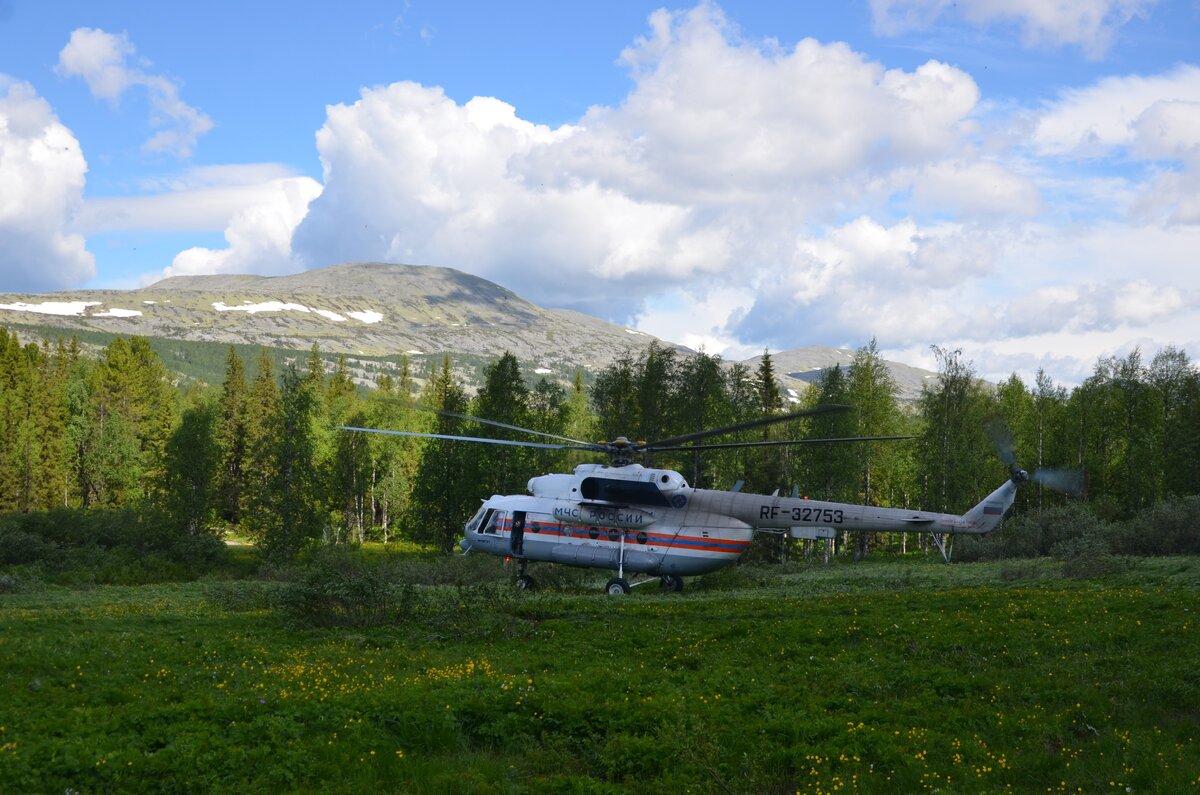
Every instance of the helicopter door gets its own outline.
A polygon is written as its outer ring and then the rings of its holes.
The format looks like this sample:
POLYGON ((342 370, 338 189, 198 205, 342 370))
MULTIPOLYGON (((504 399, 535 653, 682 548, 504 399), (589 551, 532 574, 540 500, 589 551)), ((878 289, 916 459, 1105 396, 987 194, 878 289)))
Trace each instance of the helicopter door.
POLYGON ((511 525, 510 546, 511 553, 515 555, 523 555, 523 538, 526 521, 526 511, 514 511, 511 525))

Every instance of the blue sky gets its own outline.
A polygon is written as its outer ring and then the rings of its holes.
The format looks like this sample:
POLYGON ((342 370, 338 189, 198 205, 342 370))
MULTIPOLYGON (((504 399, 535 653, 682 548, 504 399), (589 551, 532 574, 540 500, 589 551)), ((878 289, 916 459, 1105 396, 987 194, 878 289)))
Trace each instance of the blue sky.
POLYGON ((257 2, 195 4, 0 0, 0 292, 136 287, 172 274, 229 272, 276 274, 364 259, 455 267, 490 278, 543 305, 572 307, 731 358, 816 343, 856 347, 875 336, 888 356, 928 367, 931 345, 958 347, 989 378, 1044 369, 1062 382, 1075 383, 1102 357, 1170 345, 1200 351, 1200 36, 1200 4, 1159 0, 875 0, 853 3, 520 3, 351 2, 333 5, 257 2))

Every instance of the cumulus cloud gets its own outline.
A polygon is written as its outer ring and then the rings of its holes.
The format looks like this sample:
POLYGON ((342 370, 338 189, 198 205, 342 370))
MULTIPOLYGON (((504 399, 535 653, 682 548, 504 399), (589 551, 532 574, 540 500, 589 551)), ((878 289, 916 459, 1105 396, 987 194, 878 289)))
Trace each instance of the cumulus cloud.
POLYGON ((185 103, 179 96, 179 86, 168 78, 143 70, 149 63, 140 60, 136 66, 129 63, 136 57, 136 51, 126 33, 114 34, 99 29, 79 28, 72 32, 69 42, 60 52, 57 70, 62 76, 83 78, 94 96, 116 104, 129 89, 140 87, 146 89, 151 109, 151 125, 161 129, 142 145, 145 151, 155 153, 161 152, 181 157, 189 157, 199 137, 210 130, 214 124, 207 115, 185 103))
POLYGON ((138 195, 90 198, 85 200, 73 227, 84 234, 132 230, 177 231, 209 231, 225 229, 236 214, 249 207, 272 204, 278 199, 280 182, 296 177, 293 171, 279 164, 261 163, 197 167, 179 173, 144 179, 141 186, 144 192, 138 195))
MULTIPOLYGON (((325 184, 248 179, 263 191, 228 225, 225 250, 193 249, 179 255, 167 274, 233 270, 267 273, 362 259, 455 266, 494 280, 544 305, 575 308, 717 353, 818 343, 855 347, 875 335, 889 350, 914 351, 936 342, 1013 361, 1044 363, 1065 378, 1133 337, 1187 343, 1178 330, 1200 326, 1200 276, 1192 261, 1200 243, 1200 190, 1195 189, 1193 66, 1162 75, 1115 78, 1063 93, 1042 107, 981 111, 979 89, 966 72, 935 60, 911 69, 888 68, 843 44, 803 40, 792 45, 748 39, 712 4, 684 12, 655 12, 646 33, 621 54, 633 86, 620 104, 592 108, 574 123, 553 127, 532 123, 501 99, 481 97, 458 103, 438 88, 406 82, 363 89, 357 102, 330 106, 316 140, 325 184)), ((214 176, 214 185, 188 187, 189 199, 231 187, 214 176)))
POLYGON ((637 84, 619 107, 593 107, 578 123, 553 129, 522 120, 513 107, 494 98, 477 98, 460 105, 436 89, 405 82, 363 91, 357 103, 331 106, 317 138, 326 187, 296 232, 295 249, 312 263, 379 259, 466 265, 544 303, 571 306, 619 320, 638 314, 644 296, 662 289, 666 280, 687 280, 703 275, 730 278, 788 251, 797 231, 871 192, 886 200, 898 171, 943 160, 950 152, 969 158, 970 115, 978 100, 978 87, 963 71, 933 60, 911 71, 886 68, 841 44, 822 44, 808 38, 785 50, 773 42, 747 41, 715 6, 703 5, 686 13, 655 12, 648 33, 621 55, 637 84))
POLYGON ((972 25, 985 26, 1000 23, 1014 24, 1019 26, 1025 46, 1077 46, 1088 58, 1099 58, 1107 52, 1118 29, 1136 17, 1145 16, 1156 0, 1024 0, 871 0, 872 21, 877 34, 892 35, 927 28, 943 17, 962 20, 972 25))
MULTIPOLYGON (((1179 119, 1173 119, 1161 109, 1153 110, 1163 102, 1200 103, 1200 66, 1184 65, 1164 74, 1147 76, 1136 75, 1105 78, 1090 86, 1065 91, 1037 117, 1032 142, 1040 154, 1063 155, 1082 158, 1107 156, 1119 148, 1138 146, 1141 136, 1174 141, 1180 136, 1156 130, 1164 123, 1195 123, 1188 113, 1179 119), (1143 123, 1141 118, 1149 113, 1150 117, 1143 123)), ((1151 144, 1143 144, 1145 154, 1163 154, 1151 144)))
MULTIPOLYGON (((293 254, 291 244, 293 232, 308 211, 309 204, 322 190, 316 181, 306 177, 274 179, 254 188, 259 200, 235 213, 224 233, 229 247, 222 249, 194 247, 179 253, 161 274, 162 278, 173 276, 222 273, 250 273, 273 275, 296 272, 303 269, 304 263, 293 254)), ((154 281, 159 277, 148 277, 143 281, 154 281)))
POLYGON ((1100 162, 1119 155, 1154 168, 1129 207, 1135 219, 1154 218, 1177 224, 1200 224, 1200 66, 1183 65, 1161 75, 1109 77, 1085 88, 1067 91, 1042 111, 1034 126, 1033 144, 1038 154, 1100 162))
POLYGON ((916 179, 913 188, 913 198, 917 206, 936 211, 953 212, 957 215, 970 217, 1011 215, 1030 216, 1037 214, 1042 204, 1039 190, 1031 179, 1017 174, 997 163, 989 161, 959 161, 937 162, 923 169, 916 179))
POLYGON ((979 321, 971 312, 975 298, 970 291, 978 277, 991 273, 996 255, 1004 244, 987 232, 970 229, 954 222, 920 227, 910 218, 888 227, 865 215, 849 223, 797 238, 791 259, 761 278, 754 303, 733 327, 738 337, 771 340, 778 345, 788 339, 818 339, 834 344, 849 344, 874 336, 896 346, 922 339, 940 339, 950 332, 958 334, 979 321))
POLYGON ((78 141, 31 85, 0 74, 0 192, 0 279, 13 290, 41 290, 69 287, 93 277, 95 261, 82 236, 65 231, 81 202, 87 166, 78 141))

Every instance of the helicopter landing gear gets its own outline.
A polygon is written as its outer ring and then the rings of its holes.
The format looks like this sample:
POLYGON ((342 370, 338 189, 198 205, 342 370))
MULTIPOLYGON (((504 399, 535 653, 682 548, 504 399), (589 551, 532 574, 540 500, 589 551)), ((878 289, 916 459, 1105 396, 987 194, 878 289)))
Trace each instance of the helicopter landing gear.
POLYGON ((609 580, 605 587, 605 592, 609 595, 628 595, 631 591, 630 584, 623 578, 617 577, 609 580))
POLYGON ((665 593, 679 593, 683 591, 684 584, 681 577, 670 575, 661 575, 660 582, 661 591, 665 593))
POLYGON ((527 561, 523 558, 518 560, 518 564, 517 575, 515 583, 518 590, 527 591, 535 590, 535 580, 530 576, 525 573, 527 561))

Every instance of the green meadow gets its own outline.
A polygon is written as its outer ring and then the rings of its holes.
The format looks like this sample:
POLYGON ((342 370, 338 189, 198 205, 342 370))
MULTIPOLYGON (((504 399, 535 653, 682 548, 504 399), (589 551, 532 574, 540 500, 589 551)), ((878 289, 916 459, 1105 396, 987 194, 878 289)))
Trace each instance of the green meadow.
POLYGON ((1054 560, 946 565, 913 557, 835 565, 744 566, 690 581, 684 594, 666 595, 649 585, 622 599, 600 594, 604 573, 533 571, 548 587, 527 594, 511 588, 498 560, 412 558, 407 564, 413 583, 398 612, 379 620, 319 626, 297 621, 280 607, 289 586, 283 580, 221 579, 136 586, 51 586, 0 594, 0 792, 616 792, 809 793, 1180 792, 1200 789, 1200 558, 1139 559, 1099 578, 1065 577, 1054 560))

